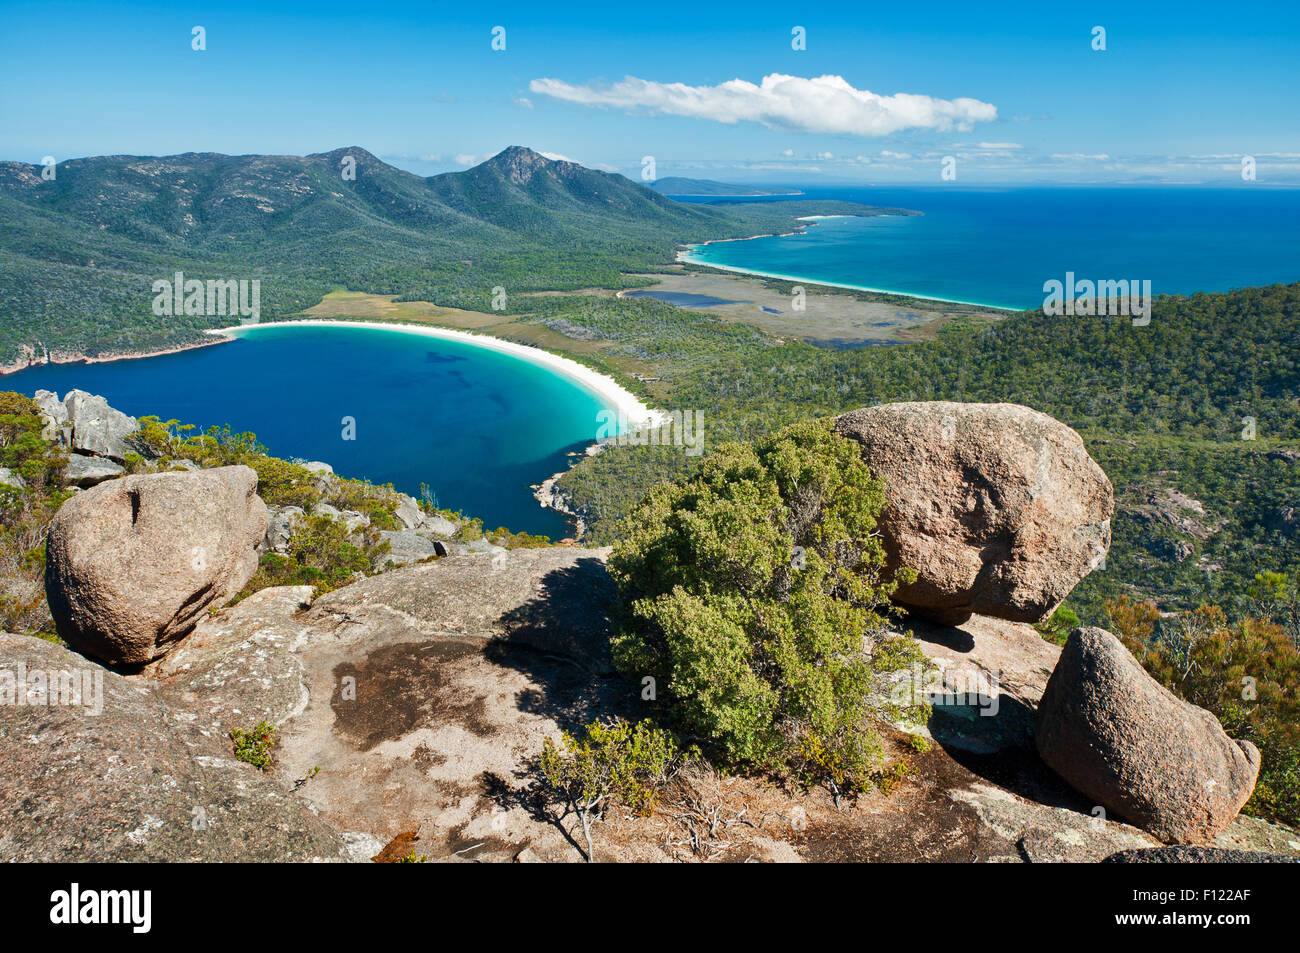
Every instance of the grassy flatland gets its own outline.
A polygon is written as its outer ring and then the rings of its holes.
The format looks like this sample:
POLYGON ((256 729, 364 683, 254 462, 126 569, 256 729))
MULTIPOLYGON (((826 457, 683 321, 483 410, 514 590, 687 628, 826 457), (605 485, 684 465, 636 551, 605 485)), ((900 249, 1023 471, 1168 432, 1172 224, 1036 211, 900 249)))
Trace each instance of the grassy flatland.
POLYGON ((383 295, 341 290, 336 290, 325 295, 321 302, 303 312, 304 317, 327 319, 346 319, 431 324, 455 328, 478 329, 498 322, 495 315, 455 308, 445 307, 422 301, 397 301, 395 295, 383 295))
MULTIPOLYGON (((638 381, 638 376, 655 376, 656 366, 618 348, 618 341, 604 338, 587 340, 567 335, 543 324, 529 322, 524 315, 498 312, 484 312, 439 306, 428 302, 395 300, 395 296, 335 290, 326 295, 319 304, 302 312, 302 317, 325 319, 357 320, 417 324, 477 332, 563 354, 611 374, 652 400, 665 396, 653 386, 638 381)), ((547 293, 528 296, 532 298, 569 298, 579 301, 586 297, 614 299, 612 291, 597 295, 590 292, 603 289, 589 289, 570 293, 547 293)))
POLYGON ((704 295, 738 303, 695 308, 727 320, 752 325, 782 339, 797 338, 822 346, 842 347, 905 342, 933 339, 939 329, 956 318, 998 320, 1008 312, 947 309, 932 302, 899 302, 856 295, 806 283, 804 311, 794 311, 789 282, 680 266, 663 274, 639 275, 655 283, 643 290, 704 295))

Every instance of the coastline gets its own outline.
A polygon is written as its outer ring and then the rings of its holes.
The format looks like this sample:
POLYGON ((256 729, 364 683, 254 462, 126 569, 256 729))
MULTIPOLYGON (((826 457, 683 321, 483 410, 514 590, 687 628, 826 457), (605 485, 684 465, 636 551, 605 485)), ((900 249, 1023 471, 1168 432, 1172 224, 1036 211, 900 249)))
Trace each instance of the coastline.
MULTIPOLYGON (((692 250, 715 242, 693 243, 677 252, 676 260, 681 263, 733 273, 786 281, 801 282, 811 285, 895 296, 918 300, 972 306, 995 311, 1016 312, 1027 309, 991 304, 977 301, 924 295, 889 289, 847 283, 720 264, 712 262, 696 260, 691 257, 692 250)), ((750 238, 782 237, 803 233, 794 232, 781 235, 758 235, 750 238)), ((725 239, 724 241, 742 241, 751 239, 725 239)))
POLYGON ((453 329, 385 322, 321 319, 300 319, 237 326, 205 331, 212 335, 226 335, 230 339, 264 328, 303 326, 310 327, 324 327, 337 326, 391 331, 460 342, 489 349, 528 361, 564 376, 604 401, 633 427, 657 426, 666 418, 662 411, 651 408, 611 377, 600 373, 574 360, 544 350, 486 335, 453 329))
MULTIPOLYGON (((209 330, 208 334, 238 336, 261 328, 291 326, 327 327, 336 326, 384 330, 446 340, 454 340, 511 355, 560 374, 611 405, 632 428, 659 426, 666 418, 664 412, 649 407, 615 380, 573 360, 547 351, 482 334, 475 334, 462 330, 384 322, 320 319, 303 319, 209 330)), ((530 488, 540 507, 553 509, 569 518, 573 525, 573 539, 580 539, 586 528, 582 515, 570 508, 568 498, 555 484, 578 460, 574 459, 566 470, 557 472, 530 488)), ((586 448, 585 455, 589 456, 603 448, 597 441, 586 448)))
MULTIPOLYGON (((133 351, 90 357, 83 354, 50 354, 47 360, 30 360, 25 363, 13 363, 0 366, 0 376, 18 373, 29 368, 43 366, 50 364, 60 365, 69 364, 95 364, 162 356, 232 342, 232 337, 221 337, 215 340, 203 341, 150 351, 133 351)), ((215 334, 212 330, 204 334, 215 334)))

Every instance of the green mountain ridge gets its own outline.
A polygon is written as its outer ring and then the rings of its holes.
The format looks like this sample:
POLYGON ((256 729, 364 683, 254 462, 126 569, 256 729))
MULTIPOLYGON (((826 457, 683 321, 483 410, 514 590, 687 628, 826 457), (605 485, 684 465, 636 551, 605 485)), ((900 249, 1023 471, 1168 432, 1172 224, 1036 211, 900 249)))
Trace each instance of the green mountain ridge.
POLYGON ((356 146, 301 157, 191 153, 165 157, 110 156, 65 160, 47 182, 40 166, 0 161, 0 364, 35 346, 86 356, 190 344, 203 328, 223 324, 220 318, 151 315, 151 282, 181 270, 194 277, 260 279, 263 315, 270 319, 300 312, 337 287, 488 311, 494 286, 514 294, 539 290, 569 290, 596 285, 624 289, 644 282, 625 273, 662 270, 682 243, 795 228, 797 217, 817 210, 879 215, 883 210, 842 202, 786 203, 782 209, 745 207, 723 209, 680 204, 628 179, 513 146, 473 169, 424 178, 391 166, 356 146))

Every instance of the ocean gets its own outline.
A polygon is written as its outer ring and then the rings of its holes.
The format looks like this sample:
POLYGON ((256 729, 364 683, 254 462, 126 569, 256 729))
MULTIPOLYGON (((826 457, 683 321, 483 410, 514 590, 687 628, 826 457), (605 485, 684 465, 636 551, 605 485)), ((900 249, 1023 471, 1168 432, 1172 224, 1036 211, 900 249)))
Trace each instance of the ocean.
POLYGON ((699 245, 687 257, 694 262, 792 279, 1014 309, 1038 309, 1047 296, 1042 284, 1072 272, 1081 280, 1150 280, 1152 294, 1186 294, 1300 280, 1300 189, 1254 187, 973 188, 954 185, 923 188, 809 188, 803 196, 766 197, 744 201, 835 199, 921 211, 922 217, 822 218, 803 234, 699 245))
POLYGON ((394 330, 339 327, 277 327, 268 325, 229 343, 148 358, 99 363, 37 366, 6 377, 0 387, 30 394, 39 388, 65 394, 74 387, 104 396, 116 408, 136 416, 149 414, 197 425, 198 430, 229 424, 234 431, 252 431, 274 456, 326 461, 341 475, 385 483, 418 497, 422 483, 428 484, 440 506, 482 518, 488 530, 501 526, 559 539, 572 532, 562 514, 540 507, 529 487, 568 467, 571 452, 580 451, 596 439, 598 413, 613 406, 571 379, 523 359, 473 345, 394 330), (355 440, 344 440, 345 416, 355 420, 355 440))

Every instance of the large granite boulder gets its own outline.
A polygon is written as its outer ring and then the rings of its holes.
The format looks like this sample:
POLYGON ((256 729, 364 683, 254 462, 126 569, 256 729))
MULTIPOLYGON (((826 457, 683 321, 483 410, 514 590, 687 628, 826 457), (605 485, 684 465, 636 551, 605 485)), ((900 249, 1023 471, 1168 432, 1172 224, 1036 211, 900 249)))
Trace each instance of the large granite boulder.
POLYGON ((106 457, 122 462, 130 448, 126 440, 140 428, 137 419, 109 406, 105 398, 79 390, 72 390, 65 397, 63 402, 67 412, 65 426, 70 426, 70 446, 75 451, 106 457))
MULTIPOLYGON (((56 644, 26 636, 0 634, 0 827, 0 862, 86 862, 301 861, 349 858, 345 842, 289 789, 291 778, 272 778, 235 759, 224 732, 206 732, 168 686, 131 679, 106 670, 56 644)), ((241 714, 238 727, 251 727, 258 713, 241 714)))
POLYGON ((1075 585, 1103 559, 1109 546, 1113 493, 1109 479, 1088 454, 1078 433, 1049 416, 1019 405, 926 402, 887 404, 853 411, 836 419, 836 431, 861 443, 863 460, 886 484, 887 505, 879 521, 891 571, 904 565, 919 572, 916 582, 898 588, 894 601, 936 621, 956 625, 975 613, 1030 623, 1049 617, 1075 585))
POLYGON ((1100 628, 1080 628, 1070 635, 1038 707, 1035 745, 1044 761, 1072 786, 1105 808, 1170 844, 1206 844, 1226 828, 1252 794, 1260 764, 1260 754, 1251 742, 1230 740, 1213 714, 1181 699, 1154 680, 1114 635, 1100 628))
POLYGON ((109 663, 142 664, 161 656, 190 631, 210 606, 222 606, 251 578, 258 564, 257 547, 267 531, 267 509, 256 493, 257 477, 252 468, 237 466, 194 472, 128 476, 92 487, 67 501, 51 523, 47 545, 46 594, 59 633, 72 648, 109 663))

